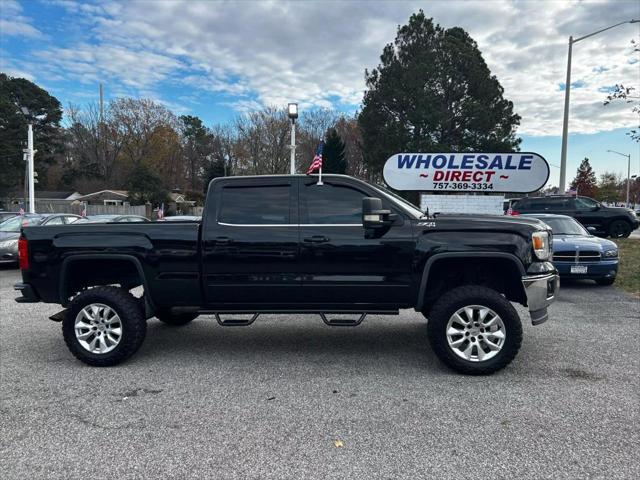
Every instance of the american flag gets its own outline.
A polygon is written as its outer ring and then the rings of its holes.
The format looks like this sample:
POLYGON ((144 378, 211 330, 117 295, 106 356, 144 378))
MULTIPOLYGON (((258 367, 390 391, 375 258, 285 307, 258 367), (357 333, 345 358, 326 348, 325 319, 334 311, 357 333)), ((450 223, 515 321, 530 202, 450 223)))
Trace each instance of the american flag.
POLYGON ((323 149, 324 143, 322 140, 317 147, 315 155, 311 164, 306 174, 308 175, 319 169, 322 170, 323 153, 323 149))
POLYGON ((19 213, 22 217, 25 213, 24 206, 22 202, 20 202, 19 205, 19 213))

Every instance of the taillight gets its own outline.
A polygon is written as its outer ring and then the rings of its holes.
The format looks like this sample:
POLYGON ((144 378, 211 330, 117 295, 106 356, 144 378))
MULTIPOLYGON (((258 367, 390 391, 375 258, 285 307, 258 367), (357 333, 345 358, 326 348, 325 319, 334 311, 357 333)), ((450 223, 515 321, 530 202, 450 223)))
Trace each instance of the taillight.
POLYGON ((516 211, 512 211, 511 215, 514 216, 519 216, 520 214, 520 213, 516 211))
POLYGON ((18 241, 18 249, 19 267, 21 270, 25 270, 29 268, 28 248, 28 244, 26 239, 21 236, 18 241))

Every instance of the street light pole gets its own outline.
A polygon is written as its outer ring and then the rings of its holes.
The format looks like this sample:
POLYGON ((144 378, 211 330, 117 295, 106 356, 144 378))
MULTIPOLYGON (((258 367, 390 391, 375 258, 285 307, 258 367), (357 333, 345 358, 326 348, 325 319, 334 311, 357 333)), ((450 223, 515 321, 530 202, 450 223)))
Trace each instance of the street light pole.
POLYGON ((611 150, 607 150, 607 152, 614 153, 627 158, 628 162, 627 182, 626 187, 626 204, 627 208, 629 206, 630 194, 630 178, 631 180, 630 171, 630 163, 631 155, 629 154, 625 154, 615 151, 611 150))
POLYGON ((35 183, 34 178, 34 157, 36 152, 33 147, 33 124, 29 122, 28 127, 27 149, 22 150, 26 157, 27 165, 28 191, 29 203, 29 213, 35 213, 35 192, 34 188, 35 183))
POLYGON ((559 191, 562 195, 565 191, 566 183, 566 169, 567 153, 568 131, 569 107, 571 80, 571 72, 572 48, 573 44, 585 39, 621 25, 629 23, 635 23, 640 22, 640 20, 632 19, 633 20, 621 22, 575 39, 571 35, 569 39, 567 69, 565 88, 565 96, 562 141, 560 169, 559 191))
POLYGON ((298 116, 298 107, 297 103, 288 103, 288 115, 291 120, 291 143, 290 147, 291 151, 290 162, 290 174, 294 175, 296 171, 295 162, 295 151, 296 147, 295 138, 295 123, 298 116))

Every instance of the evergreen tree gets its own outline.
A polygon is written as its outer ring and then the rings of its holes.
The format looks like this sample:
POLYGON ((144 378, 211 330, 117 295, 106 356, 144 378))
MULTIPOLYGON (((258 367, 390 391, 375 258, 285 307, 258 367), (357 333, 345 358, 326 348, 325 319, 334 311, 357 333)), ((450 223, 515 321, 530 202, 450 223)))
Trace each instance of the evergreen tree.
POLYGON ((35 158, 35 169, 41 182, 46 179, 46 171, 55 161, 57 156, 63 149, 63 136, 60 124, 62 113, 60 102, 46 91, 28 80, 21 78, 12 78, 0 72, 0 193, 7 193, 22 186, 24 178, 23 148, 27 138, 27 124, 33 122, 34 138, 34 147, 37 151, 35 158), (22 111, 27 108, 27 113, 22 111))
POLYGON ((503 88, 487 66, 476 43, 463 28, 456 27, 445 29, 436 24, 421 11, 411 16, 407 25, 399 27, 394 43, 384 46, 380 65, 370 72, 364 71, 367 86, 359 119, 363 135, 365 159, 372 172, 380 172, 387 158, 396 152, 431 152, 498 151, 507 152, 517 150, 520 142, 514 132, 521 118, 513 112, 513 104, 503 97, 503 88))
POLYGON ((578 194, 592 198, 596 196, 598 187, 596 175, 591 166, 588 158, 585 157, 581 163, 577 170, 576 176, 570 185, 571 189, 577 190, 578 194))
POLYGON ((155 206, 168 201, 168 192, 162 185, 162 180, 154 171, 142 164, 133 168, 128 181, 128 193, 131 204, 136 205, 141 205, 148 202, 155 206))
POLYGON ((323 154, 323 172, 327 173, 344 174, 346 173, 347 165, 345 154, 345 144, 335 128, 330 128, 327 133, 324 145, 323 154))
POLYGON ((206 194, 210 181, 216 178, 225 176, 225 171, 224 160, 213 160, 205 164, 203 177, 204 181, 203 188, 206 194))

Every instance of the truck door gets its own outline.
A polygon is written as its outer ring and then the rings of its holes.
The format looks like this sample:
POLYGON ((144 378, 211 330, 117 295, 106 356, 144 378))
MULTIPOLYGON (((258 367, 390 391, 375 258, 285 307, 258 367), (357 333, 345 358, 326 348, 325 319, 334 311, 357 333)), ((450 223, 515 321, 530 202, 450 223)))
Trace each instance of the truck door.
MULTIPOLYGON (((335 311, 341 303, 344 309, 384 309, 393 304, 409 303, 411 295, 411 266, 415 245, 410 222, 401 213, 396 224, 380 238, 366 238, 362 222, 362 197, 381 196, 346 180, 330 177, 320 186, 315 178, 300 178, 300 234, 301 242, 300 261, 302 277, 302 294, 306 301, 335 311)), ((392 208, 387 201, 383 199, 384 208, 392 208)))
POLYGON ((203 265, 203 285, 207 304, 237 309, 251 310, 252 305, 261 306, 295 302, 299 298, 300 278, 297 272, 299 242, 297 211, 297 201, 294 180, 285 178, 263 178, 256 179, 219 181, 208 195, 203 231, 202 251, 203 265))

